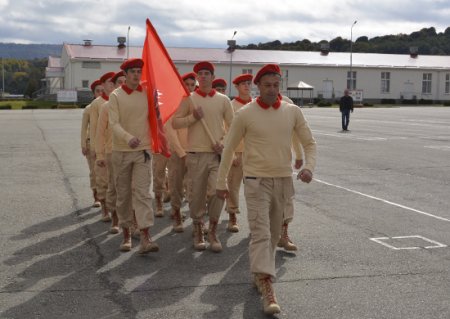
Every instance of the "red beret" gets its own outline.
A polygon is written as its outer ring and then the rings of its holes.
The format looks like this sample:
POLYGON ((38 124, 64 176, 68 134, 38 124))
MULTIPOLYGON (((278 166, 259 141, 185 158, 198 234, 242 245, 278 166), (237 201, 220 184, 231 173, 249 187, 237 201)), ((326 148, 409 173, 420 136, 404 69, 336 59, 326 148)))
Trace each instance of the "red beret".
POLYGON ((252 81, 253 77, 253 75, 251 74, 243 74, 238 76, 233 80, 233 84, 238 84, 245 81, 252 81))
POLYGON ((120 67, 121 70, 125 70, 133 68, 142 68, 144 64, 144 62, 142 59, 138 58, 132 58, 134 59, 129 59, 123 62, 121 66, 120 67))
POLYGON ((92 92, 94 92, 96 87, 103 84, 102 83, 100 80, 95 80, 91 85, 90 87, 92 92))
POLYGON ((213 88, 220 87, 225 87, 227 86, 227 82, 223 79, 222 78, 218 78, 216 79, 212 82, 212 86, 213 88))
POLYGON ((211 72, 212 73, 214 73, 214 65, 211 63, 207 61, 201 61, 203 62, 198 62, 198 63, 194 65, 193 70, 196 74, 197 73, 201 70, 207 70, 211 72))
POLYGON ((111 79, 111 81, 115 83, 119 77, 124 76, 125 76, 125 75, 124 71, 120 71, 116 73, 111 79))
POLYGON ((181 76, 182 80, 185 81, 185 80, 190 78, 194 80, 196 80, 197 76, 194 72, 189 72, 191 73, 187 73, 181 76))
POLYGON ((270 73, 279 74, 281 77, 281 71, 279 66, 275 64, 268 64, 259 70, 254 79, 254 84, 257 84, 262 76, 263 76, 270 73))
POLYGON ((101 82, 104 83, 109 79, 113 77, 115 74, 115 72, 107 72, 109 73, 105 73, 100 79, 101 82))

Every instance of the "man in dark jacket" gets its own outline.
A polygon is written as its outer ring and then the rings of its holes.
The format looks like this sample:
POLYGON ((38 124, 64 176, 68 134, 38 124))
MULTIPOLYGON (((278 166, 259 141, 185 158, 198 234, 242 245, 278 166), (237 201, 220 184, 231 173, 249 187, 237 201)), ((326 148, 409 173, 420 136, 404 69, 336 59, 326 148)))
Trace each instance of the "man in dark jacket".
POLYGON ((342 127, 343 131, 348 131, 348 128, 350 116, 350 111, 353 112, 353 99, 349 94, 349 90, 345 88, 344 95, 340 100, 340 111, 342 115, 342 127))

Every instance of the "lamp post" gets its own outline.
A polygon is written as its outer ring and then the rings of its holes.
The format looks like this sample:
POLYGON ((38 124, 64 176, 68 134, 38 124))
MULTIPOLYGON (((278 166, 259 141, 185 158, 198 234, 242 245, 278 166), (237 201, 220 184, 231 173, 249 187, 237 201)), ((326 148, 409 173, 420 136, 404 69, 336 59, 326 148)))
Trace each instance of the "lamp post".
POLYGON ((129 47, 130 45, 129 40, 130 26, 128 26, 127 39, 127 61, 129 58, 129 47))
POLYGON ((350 84, 349 89, 351 90, 355 89, 353 87, 353 81, 352 64, 352 42, 353 44, 352 37, 352 30, 354 26, 357 22, 357 20, 355 20, 352 25, 351 28, 351 35, 350 52, 350 84))
POLYGON ((234 31, 232 38, 226 42, 228 46, 227 50, 230 54, 230 71, 229 76, 228 91, 228 95, 231 96, 231 88, 232 70, 232 60, 233 52, 235 51, 236 47, 236 40, 233 39, 237 32, 238 31, 234 31))
POLYGON ((2 88, 1 97, 3 98, 5 95, 5 82, 4 69, 5 71, 4 64, 4 59, 2 56, 2 88))

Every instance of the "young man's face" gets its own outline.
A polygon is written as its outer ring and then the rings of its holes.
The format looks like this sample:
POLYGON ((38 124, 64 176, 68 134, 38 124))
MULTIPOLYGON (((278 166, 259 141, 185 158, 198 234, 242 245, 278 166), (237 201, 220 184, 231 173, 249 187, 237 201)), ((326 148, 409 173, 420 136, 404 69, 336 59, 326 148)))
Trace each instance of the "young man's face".
POLYGON ((121 76, 117 78, 115 84, 115 88, 117 88, 126 83, 126 78, 125 76, 121 76))
POLYGON ((111 79, 109 79, 104 83, 103 84, 104 92, 108 95, 115 89, 115 85, 114 82, 111 81, 111 79))
POLYGON ((184 80, 184 83, 187 88, 190 91, 188 92, 193 92, 195 90, 196 84, 196 80, 192 78, 188 78, 184 80))
POLYGON ((215 77, 214 76, 209 70, 203 69, 204 70, 200 70, 197 74, 199 85, 201 87, 212 87, 212 83, 215 77))
POLYGON ((267 74, 263 76, 262 76, 257 86, 260 92, 260 96, 262 100, 271 105, 277 101, 278 95, 280 91, 280 82, 281 80, 279 75, 277 74, 267 74))
POLYGON ((223 94, 227 94, 225 93, 226 91, 226 87, 220 86, 219 86, 215 88, 215 90, 223 94))
POLYGON ((94 94, 95 98, 96 98, 102 95, 104 91, 103 86, 101 85, 97 85, 94 90, 94 94))
POLYGON ((246 96, 250 95, 251 91, 251 81, 245 81, 241 82, 237 85, 235 85, 236 88, 240 96, 246 96))
POLYGON ((126 71, 126 82, 129 87, 133 87, 133 88, 137 87, 140 83, 142 74, 142 69, 140 68, 131 68, 126 71))

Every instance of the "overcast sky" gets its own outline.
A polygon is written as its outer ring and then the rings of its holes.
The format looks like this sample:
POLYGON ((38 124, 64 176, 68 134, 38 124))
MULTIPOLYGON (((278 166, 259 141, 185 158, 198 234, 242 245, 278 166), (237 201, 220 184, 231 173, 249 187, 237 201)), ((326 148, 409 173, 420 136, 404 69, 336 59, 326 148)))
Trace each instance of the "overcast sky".
POLYGON ((408 33, 433 26, 437 32, 443 32, 450 24, 450 0, 379 0, 375 1, 361 0, 227 0, 141 0, 135 1, 109 0, 0 0, 0 42, 61 44, 65 42, 70 43, 82 43, 82 39, 92 39, 95 44, 115 44, 117 36, 126 36, 130 25, 130 45, 142 45, 145 34, 145 19, 149 17, 166 47, 206 47, 215 48, 226 47, 226 41, 237 31, 235 38, 240 45, 278 40, 288 42, 306 39, 313 41, 330 40, 338 36, 349 39, 352 22, 358 20, 353 29, 353 40, 361 36, 371 37, 391 34, 408 33))

